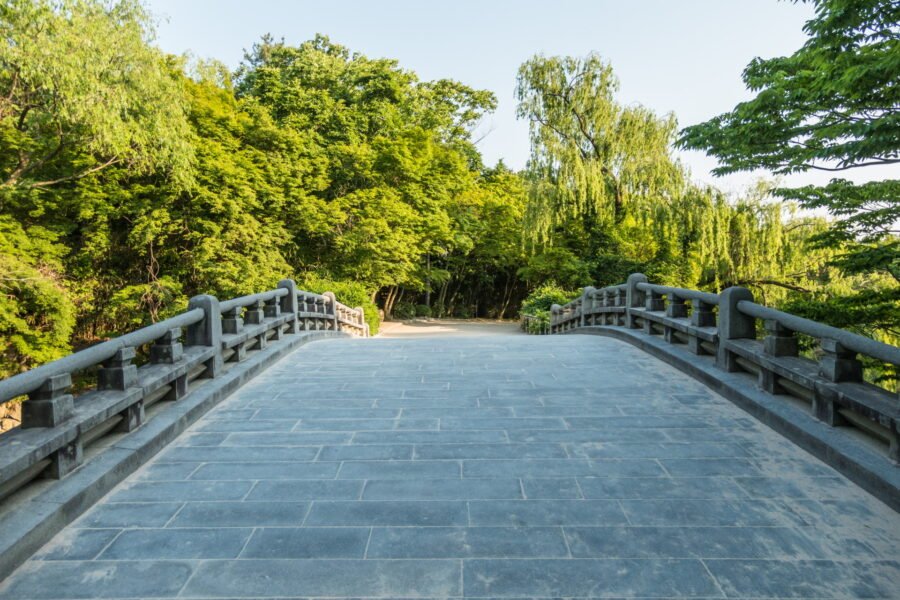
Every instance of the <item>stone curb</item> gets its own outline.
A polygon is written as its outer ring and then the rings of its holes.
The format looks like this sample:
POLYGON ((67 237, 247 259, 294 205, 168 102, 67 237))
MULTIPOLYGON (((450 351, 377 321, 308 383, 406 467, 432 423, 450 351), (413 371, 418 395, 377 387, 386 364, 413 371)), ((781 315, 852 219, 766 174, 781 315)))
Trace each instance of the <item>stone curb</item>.
POLYGON ((105 495, 205 414, 258 374, 298 347, 318 340, 350 336, 344 332, 316 331, 306 333, 288 334, 278 341, 272 340, 265 350, 254 353, 218 377, 199 387, 182 399, 166 407, 151 418, 141 427, 100 452, 64 479, 57 481, 31 499, 4 510, 0 518, 0 580, 6 577, 67 525, 84 513, 105 495))
POLYGON ((776 396, 765 393, 757 387, 754 377, 747 374, 727 372, 715 366, 714 362, 688 352, 686 347, 667 343, 660 338, 648 336, 638 330, 592 326, 588 326, 562 333, 608 336, 629 343, 689 375, 729 400, 754 417, 838 471, 896 511, 900 512, 900 469, 891 464, 887 458, 869 449, 839 429, 830 427, 776 396))

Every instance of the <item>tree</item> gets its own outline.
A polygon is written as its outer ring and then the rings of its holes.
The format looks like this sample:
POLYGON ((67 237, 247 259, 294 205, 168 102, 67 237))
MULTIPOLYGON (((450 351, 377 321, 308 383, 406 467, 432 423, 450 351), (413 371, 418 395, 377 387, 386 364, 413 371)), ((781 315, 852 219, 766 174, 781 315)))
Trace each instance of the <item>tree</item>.
POLYGON ((629 209, 665 200, 679 194, 682 178, 681 168, 671 157, 671 144, 676 128, 674 116, 670 115, 661 118, 642 106, 623 106, 614 99, 619 85, 610 65, 593 52, 584 58, 534 56, 520 67, 517 80, 518 116, 529 120, 532 152, 527 172, 533 181, 529 219, 539 237, 547 238, 552 228, 567 216, 589 215, 602 222, 619 222, 629 209))
MULTIPOLYGON (((812 171, 841 172, 900 163, 900 4, 892 0, 810 0, 815 6, 816 16, 804 25, 810 39, 791 56, 752 60, 743 73, 744 82, 757 96, 722 115, 683 130, 678 141, 682 148, 703 150, 720 160, 716 175, 764 168, 778 175, 812 171)), ((846 179, 832 179, 828 184, 776 189, 776 195, 810 209, 825 209, 834 217, 829 227, 812 238, 816 245, 841 251, 831 261, 847 274, 872 274, 858 303, 877 307, 878 314, 871 317, 883 323, 884 303, 893 304, 894 322, 888 327, 897 332, 900 324, 900 179, 854 183, 846 179)))
POLYGON ((10 189, 37 190, 78 179, 120 163, 140 173, 162 168, 178 179, 188 177, 190 159, 184 101, 171 68, 160 52, 146 43, 151 35, 148 14, 136 0, 105 3, 76 0, 10 0, 0 5, 0 187, 7 196, 10 189))

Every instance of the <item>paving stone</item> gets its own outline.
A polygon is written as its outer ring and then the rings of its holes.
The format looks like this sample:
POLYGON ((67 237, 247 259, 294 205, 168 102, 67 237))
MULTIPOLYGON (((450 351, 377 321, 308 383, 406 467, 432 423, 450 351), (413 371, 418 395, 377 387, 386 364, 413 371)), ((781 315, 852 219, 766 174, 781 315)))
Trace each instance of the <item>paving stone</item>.
POLYGON ((292 462, 299 461, 309 461, 315 459, 319 453, 319 446, 276 447, 230 446, 213 446, 211 447, 174 447, 163 452, 157 460, 161 462, 206 462, 213 463, 259 461, 265 461, 269 462, 282 461, 292 462))
POLYGON ((419 527, 385 528, 375 527, 373 531, 367 554, 368 558, 428 558, 525 557, 564 557, 568 555, 568 550, 559 528, 461 527, 419 527))
POLYGON ((509 458, 523 459, 530 458, 564 458, 568 456, 564 447, 560 444, 420 444, 415 446, 415 459, 476 459, 509 458))
POLYGON ((106 502, 95 506, 73 524, 72 527, 79 528, 116 528, 139 527, 162 527, 182 508, 183 504, 174 502, 154 503, 110 503, 106 502))
POLYGON ((226 528, 217 529, 206 528, 202 529, 151 529, 129 530, 122 532, 99 557, 100 560, 190 559, 237 558, 250 536, 252 529, 226 528))
POLYGON ((33 557, 37 560, 90 560, 96 557, 121 531, 120 529, 65 529, 33 557))
POLYGON ((702 500, 677 498, 673 499, 633 500, 629 499, 620 501, 630 523, 634 525, 703 526, 757 526, 804 525, 809 524, 804 521, 786 505, 781 505, 771 501, 762 501, 706 499, 702 500))
POLYGON ((198 425, 195 430, 205 432, 224 432, 228 433, 235 432, 288 432, 292 430, 299 419, 294 421, 284 420, 273 420, 269 421, 257 420, 238 420, 230 421, 218 419, 214 419, 205 422, 198 425))
POLYGON ((379 460, 411 460, 413 456, 413 445, 401 445, 358 445, 324 446, 318 456, 317 461, 340 461, 379 460))
POLYGON ((830 557, 830 552, 801 529, 784 527, 566 527, 565 534, 574 557, 589 558, 718 558, 727 559, 780 557, 785 559, 830 557))
POLYGON ((184 591, 183 596, 250 598, 320 596, 339 597, 372 597, 397 598, 423 597, 440 598, 460 595, 461 567, 459 560, 432 560, 424 561, 402 560, 240 560, 236 561, 210 561, 200 564, 184 591))
POLYGON ((524 429, 566 429, 566 423, 560 418, 442 418, 440 424, 441 430, 485 430, 494 429, 501 430, 524 429))
POLYGON ((354 408, 337 407, 333 408, 315 408, 307 406, 296 406, 288 408, 260 408, 253 419, 270 420, 284 419, 296 421, 303 419, 394 419, 400 416, 400 409, 354 408))
POLYGON ((457 478, 461 476, 460 464, 456 461, 405 461, 375 462, 371 461, 355 462, 347 461, 342 464, 338 475, 338 479, 438 479, 457 478))
POLYGON ((472 559, 464 562, 464 592, 466 596, 519 598, 528 596, 553 598, 568 597, 608 598, 617 596, 666 598, 683 597, 721 597, 721 593, 701 562, 696 560, 651 560, 614 559, 602 560, 578 559, 532 559, 498 560, 472 559))
POLYGON ((528 527, 589 525, 598 526, 626 525, 628 521, 618 502, 602 500, 497 500, 493 501, 469 501, 469 513, 471 524, 477 526, 505 526, 528 527))
POLYGON ((260 432, 250 432, 246 433, 230 433, 221 444, 227 446, 306 446, 328 444, 342 444, 349 443, 353 433, 341 432, 274 432, 270 433, 260 432))
POLYGON ((165 482, 139 482, 128 484, 123 488, 113 493, 109 499, 110 502, 158 502, 195 500, 199 501, 238 500, 244 497, 251 488, 253 483, 246 481, 237 482, 211 481, 181 481, 175 482, 167 481, 165 482))
POLYGON ((169 527, 255 527, 278 526, 301 526, 310 508, 310 502, 188 502, 172 521, 169 527))
POLYGON ((368 501, 362 502, 327 501, 314 502, 305 525, 352 526, 441 526, 466 525, 468 520, 466 502, 450 501, 368 501))
POLYGON ((738 444, 711 442, 649 443, 610 442, 598 444, 572 444, 571 451, 573 456, 592 458, 658 458, 662 459, 685 458, 722 458, 749 457, 749 452, 738 444))
POLYGON ((241 554, 241 558, 250 559, 288 559, 307 558, 311 559, 352 558, 363 559, 370 534, 370 528, 327 527, 321 528, 314 527, 296 528, 279 527, 257 529, 241 554))
POLYGON ((709 560, 705 563, 727 595, 760 598, 790 597, 801 598, 896 598, 900 576, 900 562, 892 561, 864 562, 796 561, 755 560, 751 561, 729 560, 709 560))
POLYGON ((189 563, 173 561, 33 561, 20 568, 15 577, 8 580, 0 589, 0 599, 50 599, 175 597, 190 577, 193 570, 189 563))
POLYGON ((662 476, 666 474, 655 460, 620 460, 592 461, 580 459, 554 460, 531 459, 527 460, 463 460, 463 477, 510 477, 537 478, 575 476, 662 476))
POLYGON ((360 498, 365 482, 363 481, 339 480, 296 480, 292 481, 261 481, 256 484, 244 501, 251 502, 280 502, 304 500, 351 500, 360 498))
POLYGON ((142 481, 159 481, 186 480, 200 466, 200 462, 188 462, 168 463, 159 462, 145 466, 136 473, 132 479, 142 481))
POLYGON ((424 444, 467 443, 504 443, 509 441, 505 431, 481 430, 483 431, 402 431, 380 432, 358 432, 353 437, 353 444, 424 444))
POLYGON ((521 480, 526 499, 578 499, 583 497, 577 482, 575 478, 557 478, 539 479, 527 478, 521 480))
POLYGON ((416 479, 408 480, 371 480, 367 482, 363 494, 363 500, 427 500, 431 499, 442 500, 492 499, 502 498, 507 499, 523 499, 519 479, 416 479))
POLYGON ((681 478, 655 477, 650 478, 640 477, 622 478, 614 477, 604 478, 580 478, 579 483, 585 498, 638 499, 686 498, 704 499, 747 498, 747 492, 730 479, 715 477, 685 477, 681 478))
POLYGON ((337 473, 340 465, 336 463, 314 462, 248 462, 236 463, 211 463, 203 465, 191 476, 191 480, 224 481, 255 480, 327 479, 333 479, 337 473))

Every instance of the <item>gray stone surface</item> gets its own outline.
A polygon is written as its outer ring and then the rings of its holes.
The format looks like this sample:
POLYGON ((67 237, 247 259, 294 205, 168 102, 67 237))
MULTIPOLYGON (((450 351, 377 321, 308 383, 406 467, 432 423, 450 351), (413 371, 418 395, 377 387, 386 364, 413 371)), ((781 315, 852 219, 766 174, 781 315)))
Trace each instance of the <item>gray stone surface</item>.
POLYGON ((0 598, 453 598, 900 598, 900 516, 837 473, 690 378, 621 341, 589 336, 487 336, 327 341, 302 347, 242 388, 60 534, 0 586, 0 598))

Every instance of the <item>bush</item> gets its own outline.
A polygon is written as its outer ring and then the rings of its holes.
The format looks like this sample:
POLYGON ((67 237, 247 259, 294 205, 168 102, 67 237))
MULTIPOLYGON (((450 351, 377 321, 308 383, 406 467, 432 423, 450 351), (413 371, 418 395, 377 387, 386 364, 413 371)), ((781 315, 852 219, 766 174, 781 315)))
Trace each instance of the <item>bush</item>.
POLYGON ((553 304, 564 304, 580 295, 580 291, 568 291, 556 284, 552 283, 548 283, 537 288, 530 293, 523 302, 520 311, 522 315, 528 314, 537 316, 543 312, 548 312, 553 304))
POLYGON ((415 313, 416 317, 432 317, 432 310, 430 306, 421 304, 415 306, 415 313))
POLYGON ((397 303, 392 310, 392 317, 399 320, 408 320, 414 318, 416 315, 416 307, 412 303, 406 302, 401 303, 397 303))
POLYGON ((369 327, 370 335, 375 335, 379 330, 380 326, 379 309, 371 300, 371 293, 363 284, 353 281, 340 281, 328 279, 315 274, 308 274, 298 280, 297 286, 303 290, 321 294, 327 291, 333 292, 338 301, 352 308, 362 307, 364 311, 364 318, 369 327))

